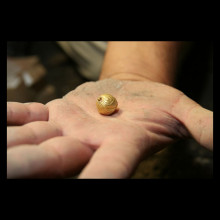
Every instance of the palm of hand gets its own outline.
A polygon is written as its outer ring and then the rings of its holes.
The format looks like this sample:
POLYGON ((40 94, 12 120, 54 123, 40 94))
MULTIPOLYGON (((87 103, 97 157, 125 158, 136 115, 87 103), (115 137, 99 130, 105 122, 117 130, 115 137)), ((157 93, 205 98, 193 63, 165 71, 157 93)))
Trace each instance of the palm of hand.
POLYGON ((48 104, 50 114, 49 121, 56 122, 63 135, 77 138, 82 143, 94 151, 101 147, 95 154, 86 170, 87 175, 92 177, 98 175, 110 177, 118 176, 125 177, 131 173, 135 166, 143 157, 159 150, 164 146, 178 138, 182 138, 186 136, 187 132, 181 123, 174 117, 170 114, 174 105, 180 97, 182 93, 170 87, 158 83, 146 82, 124 82, 113 80, 103 80, 105 81, 92 82, 84 84, 66 95, 63 99, 53 101, 48 104), (105 116, 98 114, 95 103, 98 96, 104 93, 109 93, 117 98, 119 105, 119 111, 110 116, 105 116), (111 164, 116 164, 113 168, 111 164))
POLYGON ((173 108, 178 101, 182 94, 180 91, 165 85, 148 81, 143 82, 121 81, 109 79, 96 82, 91 82, 83 84, 69 93, 61 99, 54 100, 48 103, 49 113, 49 117, 48 122, 33 122, 28 124, 42 123, 42 132, 44 125, 49 124, 53 131, 51 137, 49 133, 42 139, 38 139, 38 143, 44 144, 48 150, 53 149, 59 156, 59 160, 62 165, 58 173, 53 168, 50 175, 62 175, 67 176, 79 172, 86 164, 90 160, 88 164, 82 172, 80 177, 105 178, 124 178, 129 177, 139 162, 146 156, 158 151, 168 144, 177 139, 187 137, 188 133, 184 126, 172 115, 173 108), (96 108, 96 100, 99 96, 99 95, 106 93, 112 94, 117 100, 119 104, 119 110, 111 116, 104 116, 99 114, 96 108))

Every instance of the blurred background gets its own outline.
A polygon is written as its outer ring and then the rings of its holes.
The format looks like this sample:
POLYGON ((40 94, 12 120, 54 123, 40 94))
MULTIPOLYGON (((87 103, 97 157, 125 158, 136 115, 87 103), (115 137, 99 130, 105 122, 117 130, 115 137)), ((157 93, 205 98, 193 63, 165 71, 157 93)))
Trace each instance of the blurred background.
MULTIPOLYGON (((11 41, 7 43, 7 101, 28 102, 39 102, 45 104, 53 99, 60 98, 84 82, 96 80, 98 79, 106 48, 107 42, 101 41, 11 41)), ((149 179, 156 178, 170 179, 197 178, 213 178, 213 153, 200 146, 193 140, 183 140, 168 147, 140 163, 132 178, 145 178, 149 179)), ((206 108, 213 111, 213 41, 195 41, 179 69, 175 87, 182 91, 188 96, 206 108)))

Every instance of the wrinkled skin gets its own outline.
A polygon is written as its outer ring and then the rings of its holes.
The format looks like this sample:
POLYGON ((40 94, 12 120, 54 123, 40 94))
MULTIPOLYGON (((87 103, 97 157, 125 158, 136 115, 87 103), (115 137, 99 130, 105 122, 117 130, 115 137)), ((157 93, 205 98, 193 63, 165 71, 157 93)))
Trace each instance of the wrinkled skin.
MULTIPOLYGON (((13 103, 8 103, 8 110, 12 119, 7 122, 14 125, 23 124, 23 126, 12 126, 8 127, 8 178, 53 178, 55 177, 60 178, 72 176, 79 174, 79 178, 126 178, 130 177, 140 161, 153 153, 157 152, 169 144, 179 139, 190 137, 190 134, 176 114, 178 107, 185 96, 180 91, 168 86, 150 81, 123 81, 108 79, 95 82, 84 83, 66 95, 61 99, 54 100, 46 104, 47 108, 40 104, 33 103, 24 105, 28 108, 29 114, 20 114, 20 120, 16 119, 16 112, 12 112, 12 107, 13 103), (103 93, 108 93, 113 95, 118 101, 118 111, 110 116, 104 116, 99 114, 96 108, 96 98, 103 93)), ((192 101, 192 106, 183 114, 185 118, 189 109, 198 105, 192 101)))

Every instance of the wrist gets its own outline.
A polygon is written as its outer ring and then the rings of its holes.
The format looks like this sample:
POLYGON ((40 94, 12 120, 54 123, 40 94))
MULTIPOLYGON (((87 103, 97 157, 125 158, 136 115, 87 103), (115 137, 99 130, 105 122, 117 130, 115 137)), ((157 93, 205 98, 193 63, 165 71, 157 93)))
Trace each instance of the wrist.
POLYGON ((151 81, 158 82, 170 85, 171 84, 173 84, 169 80, 159 76, 154 75, 153 77, 146 74, 137 73, 131 72, 116 72, 112 73, 101 73, 101 74, 99 79, 101 80, 109 78, 120 80, 140 81, 151 81))

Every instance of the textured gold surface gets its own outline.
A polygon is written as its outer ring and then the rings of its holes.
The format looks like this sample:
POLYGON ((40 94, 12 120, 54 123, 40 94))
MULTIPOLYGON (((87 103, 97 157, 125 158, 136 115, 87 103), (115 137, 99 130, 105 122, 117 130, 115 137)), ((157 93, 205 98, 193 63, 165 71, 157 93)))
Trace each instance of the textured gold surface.
POLYGON ((116 98, 109 94, 104 94, 102 95, 97 99, 96 104, 98 110, 100 114, 106 115, 110 115, 114 113, 117 108, 118 104, 117 100, 116 99, 116 98))

